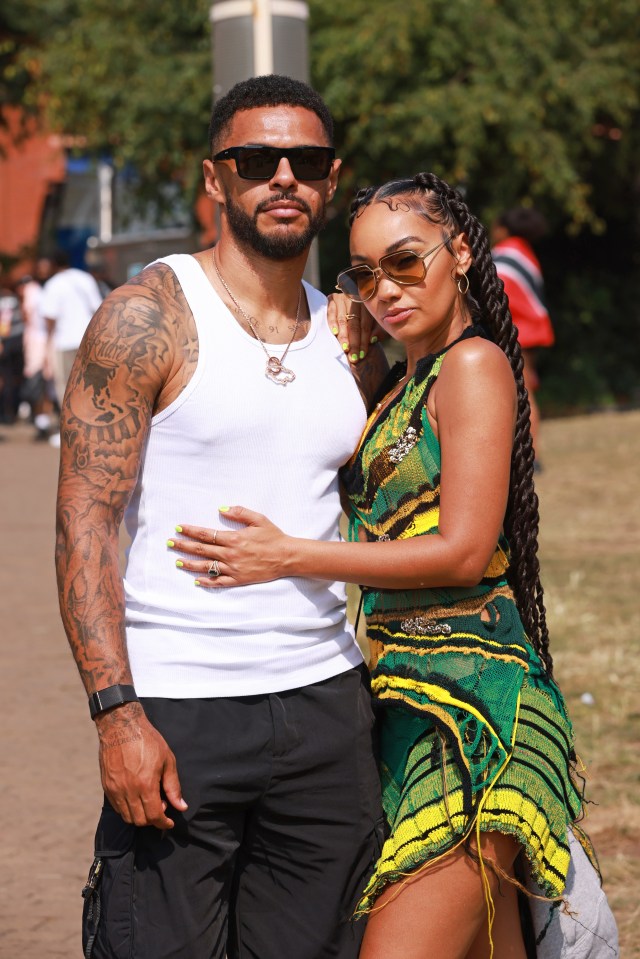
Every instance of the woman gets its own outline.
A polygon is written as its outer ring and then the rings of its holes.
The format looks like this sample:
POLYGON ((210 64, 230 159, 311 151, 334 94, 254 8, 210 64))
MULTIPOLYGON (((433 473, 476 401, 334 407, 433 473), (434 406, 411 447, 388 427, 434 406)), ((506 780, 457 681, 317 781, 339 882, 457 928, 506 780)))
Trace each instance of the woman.
POLYGON ((242 508, 225 509, 225 517, 246 526, 238 531, 203 531, 187 526, 177 548, 198 558, 181 560, 186 570, 203 575, 216 559, 219 576, 198 578, 202 587, 221 588, 287 576, 338 579, 362 584, 372 658, 372 690, 379 706, 381 776, 389 836, 357 912, 370 915, 361 954, 364 959, 417 959, 423 957, 525 956, 517 903, 516 861, 522 852, 533 877, 548 897, 561 897, 569 864, 568 831, 581 812, 581 798, 571 779, 572 733, 560 692, 554 682, 536 554, 538 519, 528 407, 516 334, 492 260, 487 234, 456 192, 431 173, 359 192, 351 208, 351 268, 338 276, 338 287, 356 302, 363 302, 381 327, 406 347, 407 363, 394 368, 343 477, 350 518, 350 543, 322 543, 288 537, 264 517, 242 508))

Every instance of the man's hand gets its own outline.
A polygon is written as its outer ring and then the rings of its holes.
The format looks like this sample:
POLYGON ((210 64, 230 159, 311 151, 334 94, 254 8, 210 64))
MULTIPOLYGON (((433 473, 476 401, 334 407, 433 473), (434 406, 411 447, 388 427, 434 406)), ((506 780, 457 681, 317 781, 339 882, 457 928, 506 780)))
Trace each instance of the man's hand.
POLYGON ((147 719, 139 702, 117 707, 98 716, 95 720, 100 742, 100 765, 103 789, 112 806, 126 822, 139 826, 154 826, 159 829, 172 829, 175 823, 166 814, 167 804, 184 813, 188 806, 183 799, 174 755, 163 738, 147 719))

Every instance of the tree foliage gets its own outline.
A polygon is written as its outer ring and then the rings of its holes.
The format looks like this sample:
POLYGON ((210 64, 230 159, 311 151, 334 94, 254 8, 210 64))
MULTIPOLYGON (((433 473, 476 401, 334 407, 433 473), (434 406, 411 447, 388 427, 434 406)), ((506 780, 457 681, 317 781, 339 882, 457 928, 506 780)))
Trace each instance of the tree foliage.
POLYGON ((399 3, 365 0, 314 0, 311 37, 314 80, 331 105, 338 123, 338 138, 351 182, 375 182, 428 168, 467 190, 474 204, 487 216, 517 201, 536 203, 577 230, 585 225, 602 230, 608 213, 597 187, 606 186, 604 171, 623 188, 610 183, 605 200, 619 203, 625 191, 637 189, 635 168, 640 142, 640 36, 636 0, 538 0, 534 3, 508 0, 408 0, 399 3))
MULTIPOLYGON (((637 197, 636 159, 640 145, 640 32, 636 0, 540 0, 526 5, 519 0, 349 0, 309 0, 312 78, 337 117, 337 142, 345 159, 344 189, 429 167, 464 188, 485 217, 516 201, 536 203, 578 232, 584 225, 595 231, 604 229, 610 212, 623 213, 637 197)), ((43 108, 53 127, 82 138, 89 151, 110 153, 118 164, 135 163, 146 184, 196 169, 204 148, 211 95, 210 32, 206 0, 5 0, 0 18, 0 91, 5 101, 43 108)))
MULTIPOLYGON (((4 0, 0 15, 0 127, 8 127, 7 107, 20 107, 22 116, 26 120, 31 111, 27 105, 28 93, 33 80, 34 66, 22 52, 33 43, 35 36, 32 31, 33 20, 25 4, 20 0, 4 0)), ((21 134, 24 128, 19 129, 12 125, 21 134)))
MULTIPOLYGON (((532 203, 546 213, 554 232, 542 254, 553 314, 563 326, 549 366, 560 392, 577 395, 586 382, 611 395, 637 378, 638 347, 634 347, 640 297, 637 242, 640 231, 640 22, 636 0, 451 0, 309 0, 312 82, 326 99, 336 119, 336 142, 345 164, 334 218, 321 242, 324 288, 346 260, 345 214, 353 188, 430 168, 464 190, 473 209, 488 223, 497 211, 517 203, 532 203)), ((147 196, 177 178, 190 194, 200 177, 211 97, 211 51, 207 0, 4 0, 0 17, 0 94, 3 104, 17 103, 45 115, 48 126, 75 137, 86 153, 111 156, 117 166, 134 165, 147 196)))
POLYGON ((500 210, 516 204, 533 204, 547 214, 552 232, 540 251, 558 343, 540 359, 544 370, 542 400, 548 410, 563 411, 601 402, 638 402, 640 271, 640 179, 637 158, 640 153, 640 22, 636 0, 535 0, 534 4, 513 0, 410 0, 394 3, 377 0, 310 0, 313 82, 326 98, 336 119, 336 139, 345 163, 338 203, 344 209, 328 227, 322 260, 325 289, 347 261, 344 212, 355 187, 430 169, 464 190, 472 208, 488 224, 500 210))
POLYGON ((206 145, 206 132, 211 101, 211 61, 207 3, 202 0, 190 3, 159 0, 22 0, 23 21, 29 23, 33 41, 22 53, 21 64, 32 65, 31 80, 24 102, 44 110, 49 125, 75 138, 84 151, 111 156, 117 166, 135 165, 142 183, 150 192, 156 184, 178 175, 193 179, 198 173, 199 162, 206 145))

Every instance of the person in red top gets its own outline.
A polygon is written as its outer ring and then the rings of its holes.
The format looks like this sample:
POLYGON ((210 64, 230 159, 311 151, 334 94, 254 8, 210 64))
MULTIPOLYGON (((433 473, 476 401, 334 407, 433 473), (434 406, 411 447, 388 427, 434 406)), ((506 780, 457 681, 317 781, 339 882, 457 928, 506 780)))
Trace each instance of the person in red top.
POLYGON ((517 207, 502 213, 496 220, 492 229, 492 238, 494 245, 492 252, 498 275, 503 281, 513 321, 518 331, 518 339, 523 353, 525 386, 528 392, 531 411, 531 431, 534 448, 538 452, 538 443, 540 415, 535 396, 539 383, 536 367, 536 353, 539 347, 551 347, 554 342, 554 332, 544 299, 544 286, 540 264, 532 247, 547 231, 547 223, 542 214, 533 208, 517 207))

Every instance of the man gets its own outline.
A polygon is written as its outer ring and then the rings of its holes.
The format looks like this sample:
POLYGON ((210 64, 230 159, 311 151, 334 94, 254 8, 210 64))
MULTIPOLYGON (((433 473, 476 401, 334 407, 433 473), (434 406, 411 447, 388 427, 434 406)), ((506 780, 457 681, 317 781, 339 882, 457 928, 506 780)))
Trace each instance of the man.
POLYGON ((18 297, 9 288, 0 287, 0 423, 13 424, 19 409, 23 362, 23 339, 24 325, 18 297))
MULTIPOLYGON (((539 348, 548 348, 554 344, 554 332, 544 299, 544 285, 540 264, 534 252, 533 245, 541 239, 547 231, 547 224, 543 215, 537 210, 526 207, 515 207, 500 214, 492 227, 493 257, 498 275, 503 281, 513 321, 517 328, 524 363, 523 376, 528 393, 531 412, 531 433, 535 453, 539 454, 540 414, 535 395, 539 387, 539 379, 536 368, 536 355, 539 348)), ((536 457, 536 468, 540 470, 540 461, 536 457)))
POLYGON ((20 303, 24 323, 23 342, 23 353, 24 361, 21 399, 30 406, 31 418, 35 427, 35 440, 48 441, 53 406, 52 395, 53 384, 51 378, 52 366, 50 359, 49 343, 45 321, 41 309, 43 289, 38 281, 29 275, 25 275, 16 282, 16 290, 20 303))
MULTIPOLYGON (((97 725, 105 802, 96 837, 96 857, 85 892, 84 942, 86 954, 96 959, 132 954, 138 959, 246 957, 312 959, 356 957, 362 930, 349 919, 378 850, 381 815, 366 673, 346 619, 341 586, 297 579, 226 592, 196 589, 193 578, 175 569, 175 557, 164 543, 178 521, 210 526, 225 502, 248 502, 293 533, 336 539, 340 511, 336 470, 351 454, 365 422, 365 408, 342 350, 327 328, 324 297, 301 281, 310 243, 321 227, 337 184, 340 162, 334 158, 331 118, 321 98, 303 83, 271 75, 241 82, 216 104, 210 125, 211 159, 203 162, 207 194, 221 206, 221 233, 216 249, 159 261, 109 296, 91 323, 72 371, 63 409, 56 559, 63 620, 97 725), (124 511, 132 541, 124 584, 118 571, 118 530, 124 511)), ((378 346, 357 369, 365 387, 373 388, 385 369, 378 346)))
MULTIPOLYGON (((71 267, 68 255, 63 251, 57 251, 52 258, 55 273, 45 282, 40 307, 41 312, 45 319, 48 334, 53 344, 55 390, 58 402, 62 403, 66 386, 77 351, 85 331, 93 315, 102 302, 102 296, 95 280, 89 273, 71 267)), ((57 447, 60 441, 59 434, 54 434, 48 440, 57 447)))

